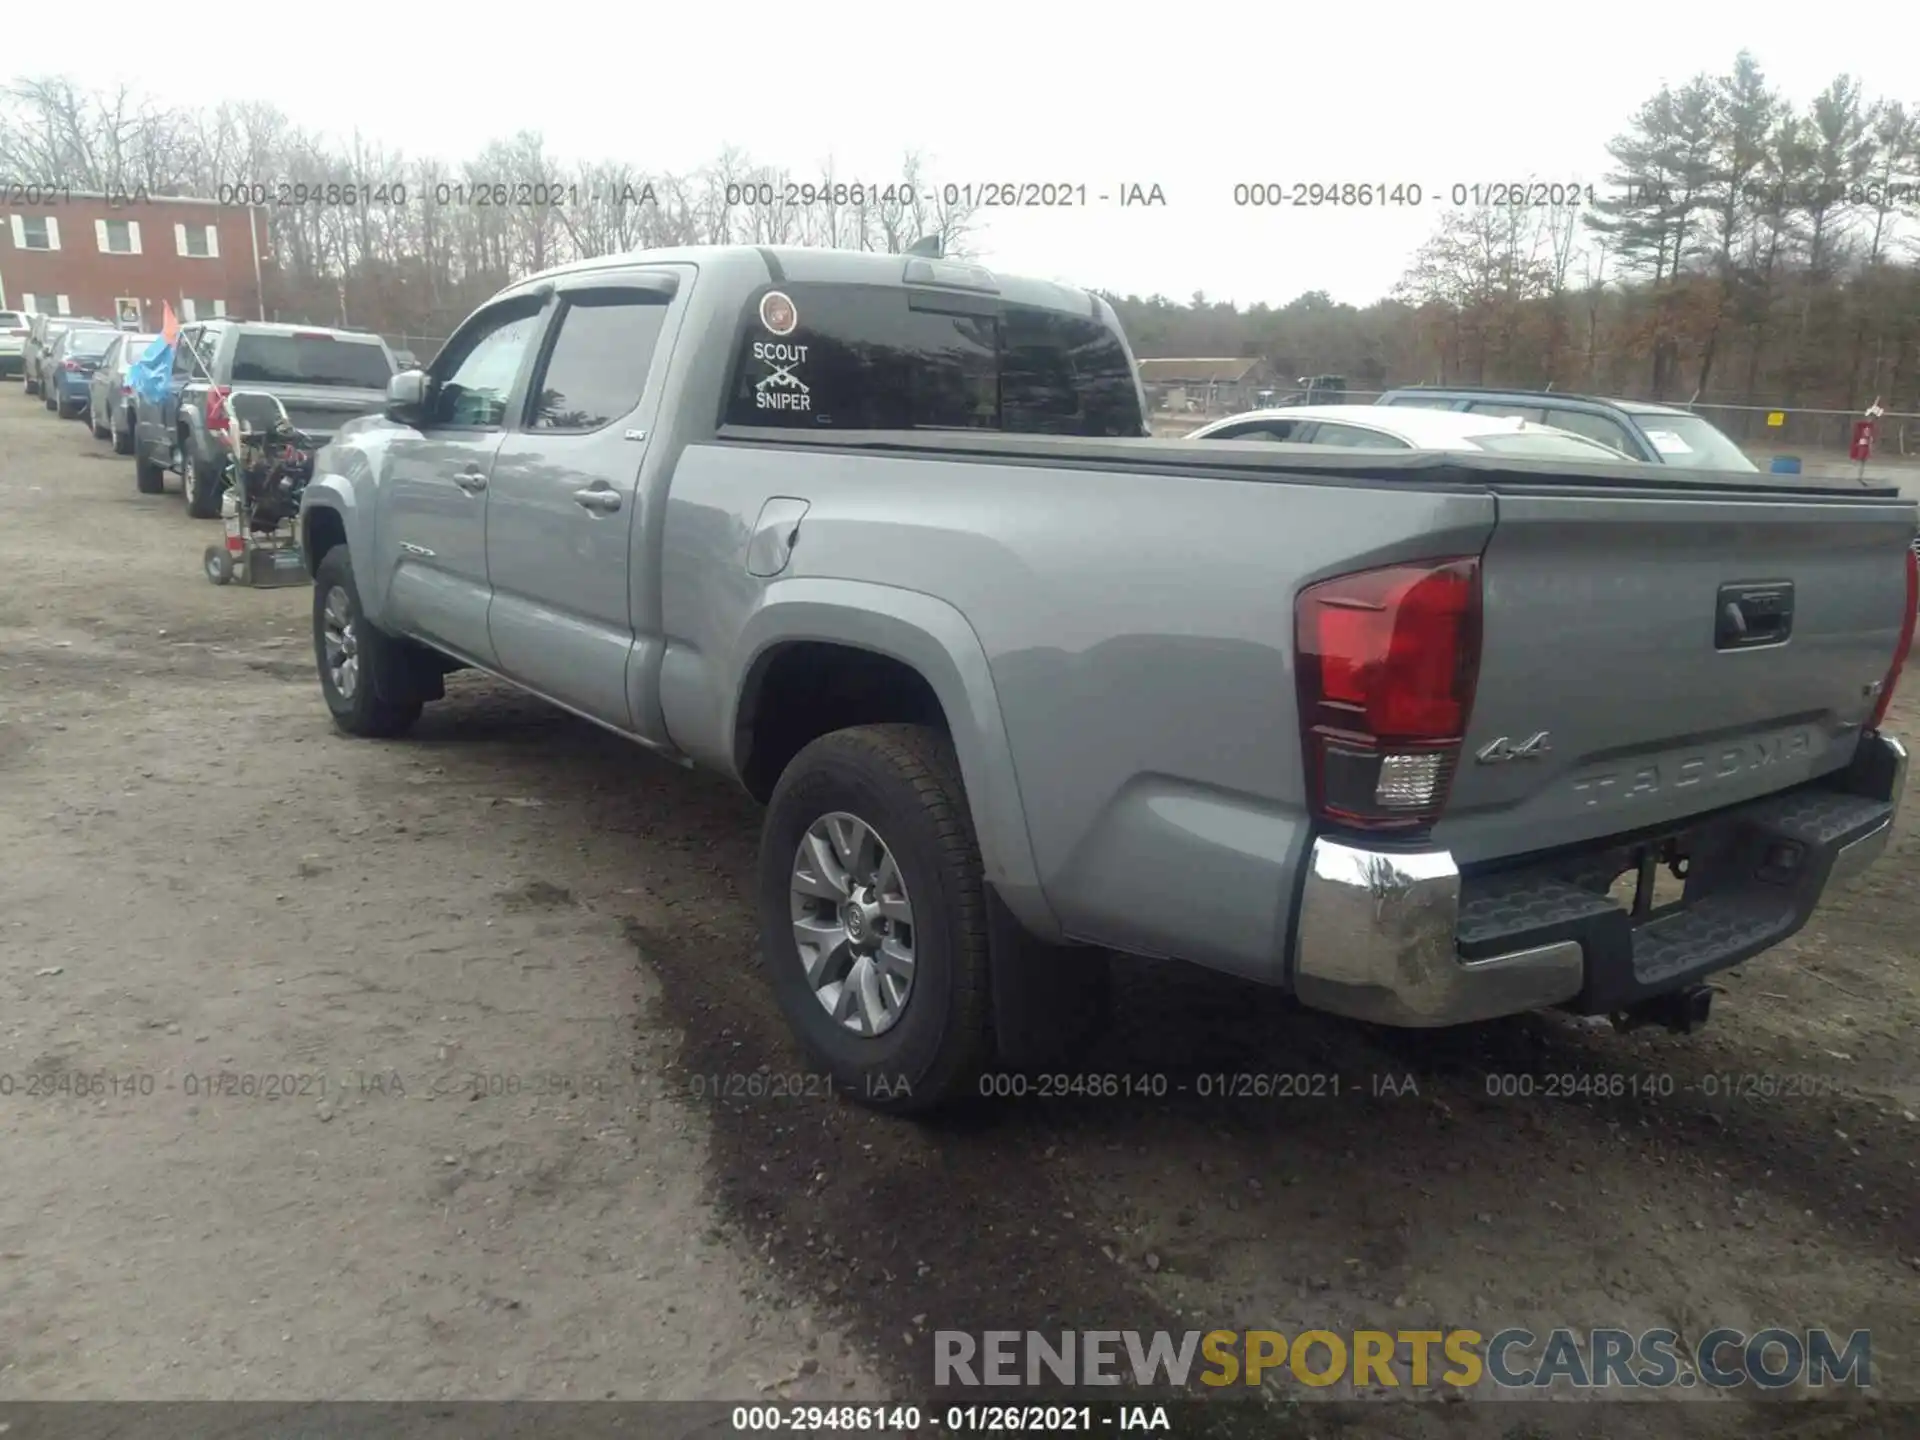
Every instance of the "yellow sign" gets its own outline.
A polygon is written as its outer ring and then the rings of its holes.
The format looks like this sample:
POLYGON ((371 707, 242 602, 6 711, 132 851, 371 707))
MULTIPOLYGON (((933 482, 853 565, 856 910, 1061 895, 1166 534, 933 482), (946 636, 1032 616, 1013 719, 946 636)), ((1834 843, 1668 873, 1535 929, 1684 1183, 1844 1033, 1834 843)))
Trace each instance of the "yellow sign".
POLYGON ((1784 412, 1779 412, 1769 412, 1766 423, 1770 427, 1778 428, 1784 426, 1785 416, 1784 412))

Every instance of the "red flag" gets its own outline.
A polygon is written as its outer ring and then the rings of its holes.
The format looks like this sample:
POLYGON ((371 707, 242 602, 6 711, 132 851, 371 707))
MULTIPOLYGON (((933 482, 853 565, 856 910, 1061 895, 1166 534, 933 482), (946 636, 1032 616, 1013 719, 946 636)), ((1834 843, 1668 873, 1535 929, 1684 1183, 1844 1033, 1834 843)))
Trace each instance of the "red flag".
POLYGON ((161 337, 169 347, 177 345, 179 333, 178 323, 170 304, 163 300, 163 321, 161 329, 161 337))

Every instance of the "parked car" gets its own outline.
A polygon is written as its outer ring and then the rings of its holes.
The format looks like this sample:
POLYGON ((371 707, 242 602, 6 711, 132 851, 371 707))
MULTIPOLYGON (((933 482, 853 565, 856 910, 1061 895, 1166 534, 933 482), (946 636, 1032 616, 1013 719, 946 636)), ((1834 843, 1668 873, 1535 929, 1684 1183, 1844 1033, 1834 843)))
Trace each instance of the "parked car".
POLYGON ((134 395, 127 378, 128 367, 140 358, 158 337, 151 334, 124 332, 117 336, 102 358, 91 379, 89 391, 88 422, 95 439, 111 439, 116 454, 129 455, 133 453, 134 420, 134 395))
POLYGON ((1619 461, 1619 452, 1577 434, 1511 417, 1411 408, 1388 412, 1372 405, 1301 405, 1248 412, 1214 421, 1191 432, 1186 439, 1261 441, 1389 451, 1422 450, 1482 452, 1545 459, 1557 457, 1591 461, 1619 461))
POLYGON ((104 354, 120 338, 118 330, 77 323, 63 331, 53 340, 43 372, 42 387, 46 408, 62 419, 77 419, 88 409, 90 381, 104 354))
POLYGON ((217 518, 226 480, 224 400, 235 386, 271 394, 282 403, 291 425, 324 446, 347 420, 381 411, 395 369, 390 351, 380 336, 358 332, 249 321, 221 320, 182 327, 176 347, 170 388, 160 404, 135 395, 135 474, 140 493, 162 493, 166 472, 180 473, 188 511, 197 518, 217 518))
POLYGON ((51 351, 62 334, 73 327, 112 328, 113 322, 92 317, 76 317, 35 314, 30 317, 29 330, 23 353, 23 384, 27 395, 44 395, 51 351))
POLYGON ((1700 416, 1684 409, 1646 402, 1606 399, 1561 393, 1433 387, 1412 387, 1385 392, 1375 403, 1382 406, 1421 407, 1514 417, 1587 436, 1634 460, 1682 467, 1749 472, 1759 469, 1726 435, 1700 416))
POLYGON ((67 330, 111 330, 113 323, 85 315, 36 315, 27 328, 27 347, 25 371, 22 376, 29 396, 46 397, 46 384, 54 350, 67 330))
POLYGON ((805 1052, 855 1098, 900 1111, 976 1093, 985 1066, 1046 1063, 1098 1017, 1108 950, 1193 962, 1287 989, 1311 1006, 1400 1026, 1438 1026, 1551 1006, 1688 1029, 1705 1016, 1706 978, 1792 935, 1828 889, 1887 847, 1907 751, 1880 729, 1914 629, 1916 505, 1887 488, 1496 453, 1433 453, 1147 439, 1139 374, 1110 306, 1090 292, 915 256, 722 246, 585 260, 512 285, 466 320, 428 369, 395 377, 385 414, 349 423, 321 455, 299 515, 320 694, 337 727, 363 737, 402 733, 463 666, 490 672, 683 764, 716 768, 767 804, 755 884, 767 981, 805 1052), (1686 875, 1684 899, 1653 908, 1659 867, 1686 875), (1631 907, 1607 893, 1627 873, 1642 881, 1631 907))
POLYGON ((24 373, 25 348, 30 329, 31 316, 27 312, 0 310, 0 377, 24 373))

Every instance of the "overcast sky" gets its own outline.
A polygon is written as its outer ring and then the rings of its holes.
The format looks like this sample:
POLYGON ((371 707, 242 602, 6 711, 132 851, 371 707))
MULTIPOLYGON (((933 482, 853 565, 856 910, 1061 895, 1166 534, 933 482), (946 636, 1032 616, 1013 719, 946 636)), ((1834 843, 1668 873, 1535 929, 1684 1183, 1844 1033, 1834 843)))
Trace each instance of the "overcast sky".
POLYGON ((1599 9, 1529 4, 1327 6, 1324 19, 1282 4, 866 4, 849 0, 658 7, 640 5, 450 6, 335 0, 321 5, 268 4, 223 27, 230 6, 137 27, 124 44, 100 45, 84 11, 36 6, 9 17, 3 64, 18 71, 23 55, 86 84, 128 83, 182 104, 249 98, 274 102, 301 124, 458 160, 521 128, 537 129, 560 158, 623 158, 652 171, 690 171, 734 143, 760 161, 812 179, 829 155, 842 178, 888 183, 905 148, 920 150, 930 182, 1056 181, 1088 187, 1087 208, 995 212, 973 243, 990 265, 1121 292, 1281 303, 1311 288, 1363 305, 1395 283, 1452 185, 1526 178, 1602 181, 1606 143, 1661 83, 1726 70, 1744 44, 1781 89, 1803 103, 1843 70, 1861 77, 1870 94, 1920 102, 1912 48, 1842 14, 1718 3, 1615 3, 1599 9), (1427 194, 1419 210, 1236 209, 1234 185, 1262 181, 1417 183, 1427 194), (1094 197, 1133 184, 1162 187, 1165 207, 1127 208, 1094 197))

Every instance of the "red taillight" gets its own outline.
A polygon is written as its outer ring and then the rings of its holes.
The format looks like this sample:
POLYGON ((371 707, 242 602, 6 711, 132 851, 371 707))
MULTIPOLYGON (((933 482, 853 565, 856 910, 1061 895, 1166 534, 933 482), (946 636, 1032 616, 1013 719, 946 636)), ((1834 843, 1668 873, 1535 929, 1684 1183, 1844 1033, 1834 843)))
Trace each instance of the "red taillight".
POLYGON ((1914 641, 1916 626, 1916 611, 1920 611, 1920 558, 1910 544, 1906 554, 1905 608, 1897 647, 1867 728, 1878 731, 1883 722, 1891 703, 1909 651, 1914 641))
POLYGON ((1480 572, 1477 557, 1463 557, 1387 567, 1326 580, 1302 591, 1296 603, 1297 685, 1314 813, 1325 822, 1368 829, 1414 828, 1432 823, 1443 807, 1471 712, 1480 646, 1480 572))
POLYGON ((208 429, 216 431, 226 430, 228 423, 227 397, 230 393, 230 386, 215 386, 209 389, 206 401, 204 420, 208 429))

